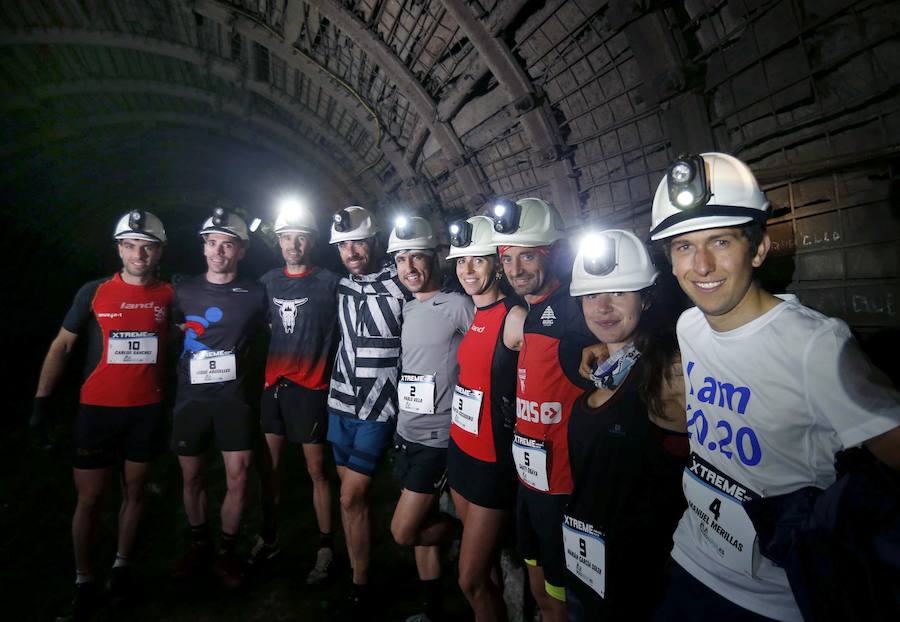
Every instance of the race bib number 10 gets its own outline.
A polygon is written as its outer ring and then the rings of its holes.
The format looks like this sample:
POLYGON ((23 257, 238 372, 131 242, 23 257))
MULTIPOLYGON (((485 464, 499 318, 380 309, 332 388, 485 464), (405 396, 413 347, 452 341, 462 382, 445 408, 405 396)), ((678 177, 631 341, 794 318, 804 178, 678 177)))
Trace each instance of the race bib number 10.
POLYGON ((158 343, 158 337, 156 333, 150 332, 128 331, 111 331, 108 339, 107 358, 107 364, 153 364, 157 363, 158 343))
POLYGON ((192 353, 190 364, 190 381, 192 385, 215 383, 236 380, 236 357, 232 351, 219 351, 205 350, 192 353))
POLYGON ((727 567, 751 577, 755 576, 754 550, 757 535, 751 521, 742 506, 742 501, 760 497, 744 485, 720 471, 693 452, 683 475, 683 487, 689 510, 690 523, 699 546, 727 567))

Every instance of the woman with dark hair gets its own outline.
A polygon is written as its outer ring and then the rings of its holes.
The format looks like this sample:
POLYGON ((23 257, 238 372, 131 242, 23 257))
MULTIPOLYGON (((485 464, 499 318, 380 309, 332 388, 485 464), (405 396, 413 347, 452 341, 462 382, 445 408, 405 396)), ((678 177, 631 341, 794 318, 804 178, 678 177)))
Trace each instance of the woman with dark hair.
POLYGON ((688 452, 682 371, 675 333, 675 318, 653 295, 658 274, 643 243, 629 231, 609 230, 586 239, 575 259, 570 295, 579 298, 589 330, 609 349, 609 357, 595 364, 591 374, 595 387, 576 401, 569 423, 569 452, 574 485, 562 526, 567 571, 571 575, 568 596, 569 620, 639 620, 648 618, 660 596, 672 543, 672 535, 685 506, 680 482, 688 452))
POLYGON ((479 622, 507 619, 499 569, 501 535, 507 525, 516 499, 517 481, 511 450, 515 413, 515 389, 516 365, 526 311, 513 297, 508 297, 501 291, 495 245, 491 241, 492 221, 483 215, 451 224, 451 251, 448 258, 453 260, 459 281, 476 306, 476 314, 458 349, 459 376, 452 403, 452 420, 447 460, 448 481, 455 506, 464 526, 459 559, 459 583, 479 622))

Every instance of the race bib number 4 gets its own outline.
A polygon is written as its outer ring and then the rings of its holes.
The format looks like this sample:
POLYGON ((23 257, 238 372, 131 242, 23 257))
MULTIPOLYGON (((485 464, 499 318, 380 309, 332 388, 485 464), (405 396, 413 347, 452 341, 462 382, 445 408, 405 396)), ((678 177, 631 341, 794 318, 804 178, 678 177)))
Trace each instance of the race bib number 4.
POLYGON ((455 388, 452 403, 452 424, 457 426, 471 434, 478 435, 483 392, 478 390, 468 389, 458 385, 455 388))
POLYGON ((232 351, 219 351, 205 350, 192 353, 190 364, 190 381, 192 385, 215 383, 236 380, 236 357, 232 351))
POLYGON ((565 554, 566 568, 601 597, 605 597, 605 582, 606 570, 605 541, 601 534, 590 525, 579 520, 566 515, 563 522, 563 539, 565 554))
POLYGON ((434 414, 435 379, 433 375, 402 374, 398 387, 398 396, 401 409, 410 412, 422 414, 434 414))
POLYGON ((107 364, 153 364, 157 363, 158 345, 158 337, 156 333, 150 332, 139 332, 111 331, 108 339, 107 358, 107 364))
POLYGON ((523 483, 539 491, 545 492, 549 491, 548 462, 545 442, 529 438, 515 433, 512 446, 512 453, 519 477, 523 483))
POLYGON ((731 569, 753 577, 756 571, 754 556, 756 532, 742 505, 743 500, 756 499, 758 495, 736 480, 718 470, 693 452, 683 477, 683 487, 688 505, 691 525, 696 542, 709 554, 731 569))

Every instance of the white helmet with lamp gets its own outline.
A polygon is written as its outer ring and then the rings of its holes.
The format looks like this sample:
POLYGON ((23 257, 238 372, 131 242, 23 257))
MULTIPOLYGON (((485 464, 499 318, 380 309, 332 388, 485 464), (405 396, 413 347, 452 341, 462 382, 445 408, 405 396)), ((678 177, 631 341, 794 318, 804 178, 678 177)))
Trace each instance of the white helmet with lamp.
POLYGON ((464 220, 451 222, 448 228, 451 248, 447 260, 462 257, 490 256, 495 254, 497 245, 493 240, 493 222, 491 218, 481 215, 477 215, 464 220))
POLYGON ((346 241, 364 240, 374 236, 380 231, 369 211, 365 208, 360 206, 350 206, 335 213, 332 218, 330 244, 346 241))
POLYGON ((735 157, 722 153, 709 152, 698 155, 683 155, 670 165, 665 176, 657 188, 652 207, 652 222, 650 238, 655 241, 694 231, 715 228, 740 226, 754 221, 765 223, 770 206, 749 167, 735 157))
POLYGON ((638 237, 629 231, 612 229, 596 233, 587 234, 582 240, 573 265, 570 293, 574 298, 589 294, 619 292, 632 292, 644 289, 654 284, 659 274, 652 262, 648 250, 638 237))
POLYGON ((162 221, 152 213, 139 209, 135 209, 122 216, 116 224, 113 237, 115 240, 136 239, 165 244, 167 240, 166 233, 162 221))
POLYGON ((390 234, 388 243, 387 252, 390 253, 413 250, 435 250, 438 244, 430 224, 426 219, 419 217, 398 216, 395 221, 395 225, 390 234))
POLYGON ((213 215, 205 220, 199 234, 202 235, 214 233, 219 233, 237 238, 245 243, 249 242, 249 233, 247 225, 243 219, 236 214, 230 212, 221 207, 216 207, 213 211, 213 215))
POLYGON ((297 199, 291 198, 282 201, 279 207, 279 212, 274 225, 274 232, 277 234, 289 232, 306 233, 318 233, 318 228, 315 217, 310 210, 300 203, 297 199))
POLYGON ((514 202, 502 199, 495 202, 490 208, 489 213, 493 223, 493 243, 498 246, 510 246, 531 247, 548 246, 564 237, 564 223, 557 210, 544 200, 537 198, 525 198, 514 202))

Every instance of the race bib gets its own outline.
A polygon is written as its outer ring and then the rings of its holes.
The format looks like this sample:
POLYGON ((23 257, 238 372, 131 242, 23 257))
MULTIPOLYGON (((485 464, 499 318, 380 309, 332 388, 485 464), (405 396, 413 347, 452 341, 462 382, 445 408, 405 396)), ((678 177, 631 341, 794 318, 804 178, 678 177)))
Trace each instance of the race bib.
POLYGON ((546 446, 545 442, 526 437, 515 433, 512 446, 513 457, 517 468, 518 475, 522 482, 535 489, 544 492, 549 491, 548 465, 546 446))
POLYGON ((190 381, 192 385, 222 382, 236 380, 236 358, 233 351, 220 351, 204 350, 192 353, 190 364, 190 381))
POLYGON ((401 410, 422 414, 434 414, 435 379, 433 375, 402 374, 398 387, 398 396, 401 410))
POLYGON ((156 333, 135 331, 111 331, 108 339, 107 358, 107 364, 155 364, 157 360, 158 346, 158 337, 156 333))
POLYGON ((565 514, 563 524, 563 537, 566 565, 567 569, 601 597, 605 597, 605 578, 606 574, 605 541, 599 532, 590 525, 565 514))
POLYGON ((455 388, 452 403, 452 424, 457 426, 471 434, 478 435, 480 414, 483 396, 483 392, 478 390, 470 389, 457 385, 455 388))
POLYGON ((754 555, 756 532, 741 504, 743 500, 754 499, 760 497, 744 485, 718 470, 693 452, 689 463, 684 472, 683 487, 689 510, 691 528, 695 531, 695 539, 706 552, 731 569, 753 577, 756 570, 754 555))

